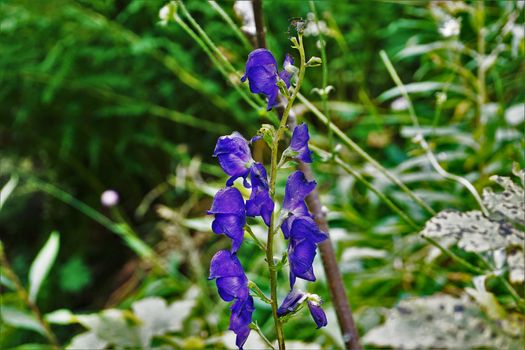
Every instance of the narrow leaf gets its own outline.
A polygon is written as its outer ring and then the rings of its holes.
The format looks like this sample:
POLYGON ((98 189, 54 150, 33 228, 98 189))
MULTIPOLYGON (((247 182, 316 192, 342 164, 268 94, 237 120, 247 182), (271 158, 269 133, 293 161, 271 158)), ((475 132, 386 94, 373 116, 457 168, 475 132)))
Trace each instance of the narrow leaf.
POLYGON ((42 284, 50 270, 54 262, 58 252, 60 243, 59 240, 59 233, 55 231, 51 233, 50 237, 33 262, 30 269, 29 276, 29 298, 32 302, 36 301, 38 293, 42 284))
POLYGON ((0 191, 0 208, 1 210, 3 206, 6 201, 12 193, 18 183, 18 177, 16 176, 12 176, 8 182, 4 185, 0 191))

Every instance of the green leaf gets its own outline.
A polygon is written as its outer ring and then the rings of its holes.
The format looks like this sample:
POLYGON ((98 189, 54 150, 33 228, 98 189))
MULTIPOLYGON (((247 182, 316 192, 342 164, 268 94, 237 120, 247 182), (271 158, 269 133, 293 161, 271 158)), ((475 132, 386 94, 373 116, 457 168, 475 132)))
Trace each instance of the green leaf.
MULTIPOLYGON (((446 88, 449 92, 454 92, 465 95, 466 93, 464 88, 458 85, 439 82, 422 82, 418 83, 413 83, 404 85, 404 87, 408 93, 429 93, 446 88)), ((386 91, 379 96, 378 99, 381 102, 397 97, 402 95, 402 90, 396 87, 386 91)))
POLYGON ((31 313, 17 309, 7 306, 2 306, 2 309, 0 315, 4 323, 14 327, 19 328, 31 330, 36 332, 44 336, 46 335, 45 329, 31 313))
POLYGON ((0 191, 0 210, 1 210, 4 204, 18 184, 18 177, 13 175, 9 180, 2 188, 0 191))
POLYGON ((55 231, 51 233, 51 234, 48 240, 44 246, 40 251, 30 267, 29 276, 29 300, 35 303, 42 284, 50 270, 56 258, 59 248, 60 242, 59 233, 55 231))

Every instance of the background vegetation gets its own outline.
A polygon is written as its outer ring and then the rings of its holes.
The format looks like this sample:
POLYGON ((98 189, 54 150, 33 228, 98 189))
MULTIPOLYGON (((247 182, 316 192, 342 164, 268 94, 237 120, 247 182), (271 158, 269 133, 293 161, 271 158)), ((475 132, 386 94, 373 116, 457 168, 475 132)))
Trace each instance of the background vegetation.
MULTIPOLYGON (((2 268, 0 348, 45 348, 50 341, 74 348, 103 346, 177 348, 232 347, 232 336, 228 331, 228 304, 219 301, 213 282, 206 279, 212 253, 227 246, 227 240, 210 232, 210 218, 205 215, 213 195, 226 181, 212 154, 217 137, 236 130, 249 137, 275 116, 265 112, 263 100, 250 95, 238 79, 251 48, 209 1, 186 1, 191 18, 178 9, 180 22, 160 23, 159 11, 166 3, 162 0, 64 0, 40 1, 4 0, 0 5, 0 220, 2 268), (197 22, 238 73, 223 64, 211 47, 213 60, 186 30, 197 33, 189 18, 197 22), (100 194, 110 188, 119 194, 118 206, 103 207, 100 194)), ((308 1, 264 1, 268 45, 280 62, 290 50, 287 30, 291 16, 311 19, 305 40, 307 55, 321 56, 319 30, 326 41, 328 84, 333 86, 326 110, 314 88, 322 88, 322 68, 308 70, 302 92, 312 103, 327 112, 333 123, 433 209, 426 210, 326 128, 303 100, 294 107, 297 116, 311 125, 313 146, 336 152, 339 161, 326 152, 316 156, 314 167, 347 290, 362 335, 367 346, 442 347, 519 347, 523 334, 523 276, 522 207, 524 155, 524 1, 504 1, 316 2, 320 22, 317 27, 308 1), (454 256, 443 254, 417 234, 422 231, 439 241, 442 235, 429 233, 427 221, 444 208, 461 211, 482 210, 494 222, 508 221, 517 240, 478 250, 462 240, 464 231, 443 243, 454 256), (452 173, 472 183, 477 192, 492 186, 491 175, 512 176, 515 188, 502 180, 505 189, 518 191, 513 199, 483 195, 483 206, 452 173), (469 311, 463 334, 445 330, 453 325, 454 302, 469 311), (407 222, 350 170, 393 201, 413 222, 407 222), (519 215, 511 217, 496 208, 504 202, 517 203, 519 215), (472 341, 469 330, 483 324, 491 333, 472 341), (421 319, 402 320, 412 306, 421 319), (435 154, 442 171, 441 175, 428 159, 435 154), (386 338, 389 330, 398 334, 399 345, 386 338), (427 303, 409 303, 414 298, 432 296, 427 303), (425 311, 439 320, 424 319, 425 311), (396 73, 404 85, 395 84, 396 73), (513 268, 511 256, 519 256, 513 268)), ((329 314, 329 327, 316 331, 305 312, 284 327, 290 347, 337 348, 342 344, 320 264, 319 281, 311 291, 324 297, 329 314)), ((267 288, 264 261, 252 240, 240 252, 250 279, 267 288)), ((271 309, 259 302, 254 316, 264 333, 272 336, 271 309)), ((239 28, 242 24, 230 1, 218 4, 239 28)), ((257 347, 256 333, 247 343, 257 347)), ((489 240, 481 234, 472 244, 489 240)), ((281 296, 287 292, 283 277, 281 296)))

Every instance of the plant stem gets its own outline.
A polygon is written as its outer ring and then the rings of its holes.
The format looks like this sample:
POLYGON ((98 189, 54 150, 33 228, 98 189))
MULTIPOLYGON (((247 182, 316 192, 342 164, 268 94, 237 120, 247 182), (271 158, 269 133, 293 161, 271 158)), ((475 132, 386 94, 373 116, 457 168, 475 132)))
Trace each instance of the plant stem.
MULTIPOLYGON (((379 198, 401 217, 409 225, 416 230, 418 230, 419 226, 400 208, 391 200, 371 183, 365 179, 362 175, 355 171, 346 163, 338 156, 334 156, 333 160, 340 166, 349 174, 355 178, 376 194, 379 198)), ((310 144, 309 146, 313 151, 322 156, 325 156, 329 153, 315 146, 310 144)))
POLYGON ((397 176, 385 168, 374 159, 365 151, 351 139, 340 129, 336 125, 329 121, 327 116, 326 116, 309 101, 306 97, 299 93, 298 98, 321 122, 328 124, 335 134, 350 148, 370 163, 386 177, 401 188, 403 191, 430 214, 434 216, 435 211, 406 186, 397 176))
MULTIPOLYGON (((299 34, 297 48, 300 55, 300 65, 297 82, 293 92, 289 99, 281 119, 280 124, 272 144, 271 151, 271 166, 269 188, 271 197, 275 202, 275 187, 277 171, 278 153, 279 142, 285 132, 287 120, 293 103, 297 96, 301 86, 305 70, 305 54, 301 34, 299 34)), ((284 336, 282 328, 282 324, 277 314, 277 275, 273 257, 273 238, 276 232, 274 225, 275 221, 275 215, 272 215, 268 231, 266 258, 268 264, 270 276, 271 295, 272 303, 272 313, 275 325, 277 338, 280 350, 285 350, 284 336)))
POLYGON ((7 278, 12 281, 19 297, 23 302, 31 311, 40 325, 41 325, 44 331, 46 337, 54 349, 60 349, 60 345, 48 322, 43 318, 41 313, 37 305, 30 300, 28 294, 17 275, 13 271, 5 255, 3 243, 0 240, 0 263, 7 278))
POLYGON ((251 45, 247 38, 233 21, 231 18, 222 8, 216 1, 210 1, 208 2, 213 9, 218 12, 218 13, 232 29, 240 40, 246 49, 251 50, 251 45))
POLYGON ((255 242, 258 247, 263 251, 266 251, 266 245, 258 239, 252 230, 250 226, 246 225, 244 228, 246 232, 250 235, 255 242))
POLYGON ((73 207, 112 232, 120 236, 137 255, 150 263, 160 271, 166 272, 165 268, 160 262, 153 249, 144 242, 140 238, 127 223, 123 222, 116 223, 96 210, 64 191, 51 184, 34 177, 30 177, 29 181, 39 189, 48 194, 73 207))
MULTIPOLYGON (((475 187, 466 179, 460 176, 452 174, 443 169, 434 155, 424 137, 422 133, 419 131, 415 138, 415 142, 418 143, 425 152, 429 161, 435 170, 444 178, 458 183, 462 185, 470 192, 477 202, 485 216, 489 215, 488 211, 484 205, 475 187)), ((420 131, 420 125, 411 100, 404 85, 388 57, 385 51, 381 50, 380 55, 392 79, 401 92, 402 95, 408 103, 409 114, 413 124, 420 131)))

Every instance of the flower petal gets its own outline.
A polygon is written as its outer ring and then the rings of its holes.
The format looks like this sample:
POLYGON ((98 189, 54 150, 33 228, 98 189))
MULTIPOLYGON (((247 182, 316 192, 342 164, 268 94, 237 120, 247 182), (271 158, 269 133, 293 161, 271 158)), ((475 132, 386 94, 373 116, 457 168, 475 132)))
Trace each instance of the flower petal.
POLYGON ((285 190, 285 194, 283 204, 283 209, 293 212, 298 209, 303 209, 304 201, 307 195, 314 189, 316 185, 316 181, 308 181, 305 176, 301 171, 294 171, 288 178, 285 190))
POLYGON ((227 214, 244 215, 245 209, 244 199, 243 199, 242 195, 238 189, 232 187, 228 187, 218 191, 213 200, 212 207, 208 212, 208 214, 227 214))
POLYGON ((285 298, 282 303, 279 307, 277 311, 278 316, 282 316, 294 311, 306 298, 306 294, 300 290, 296 289, 292 289, 288 295, 285 298))
POLYGON ((294 158, 302 161, 306 163, 312 163, 311 153, 312 154, 308 147, 308 142, 310 138, 307 125, 303 123, 294 128, 290 144, 290 148, 294 151, 298 153, 294 158))
POLYGON ((232 252, 235 253, 238 249, 242 243, 244 236, 244 226, 246 222, 245 216, 238 215, 232 214, 215 214, 215 219, 212 223, 212 229, 214 233, 220 234, 224 234, 232 239, 232 252))
POLYGON ((217 278, 216 283, 219 294, 223 300, 228 302, 233 300, 235 298, 243 298, 247 297, 249 293, 248 286, 248 281, 244 273, 242 276, 226 277, 217 278))
POLYGON ((213 156, 217 157, 222 168, 225 173, 231 176, 227 183, 230 187, 239 176, 245 178, 248 176, 250 167, 253 162, 248 142, 242 135, 237 132, 235 132, 230 135, 222 136, 218 139, 213 156))
POLYGON ((236 344, 241 350, 250 332, 249 326, 252 320, 252 314, 255 309, 253 299, 250 295, 245 298, 240 298, 235 301, 231 307, 232 314, 230 318, 230 325, 229 329, 233 331, 237 336, 236 340, 236 344))
POLYGON ((212 258, 210 264, 210 274, 209 279, 219 278, 224 277, 236 277, 244 275, 244 271, 239 260, 236 255, 226 250, 219 250, 212 258))
POLYGON ((327 325, 327 320, 326 315, 324 311, 319 304, 316 303, 312 301, 308 300, 308 305, 311 315, 315 322, 317 326, 318 329, 327 325))
POLYGON ((262 217, 267 226, 269 226, 274 207, 274 203, 269 194, 269 190, 266 170, 263 165, 259 163, 255 163, 252 167, 250 177, 252 184, 252 191, 249 199, 246 203, 246 214, 253 217, 258 216, 262 217))

